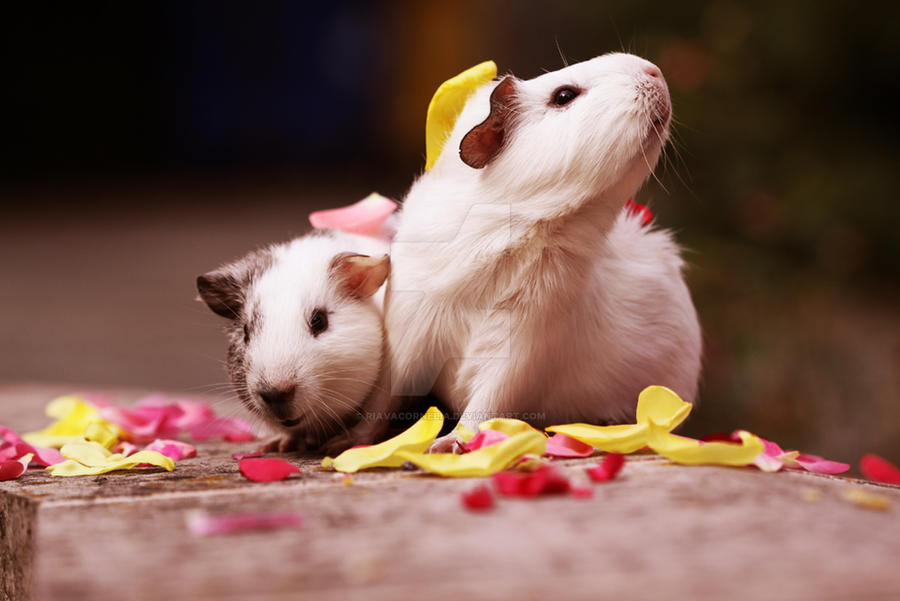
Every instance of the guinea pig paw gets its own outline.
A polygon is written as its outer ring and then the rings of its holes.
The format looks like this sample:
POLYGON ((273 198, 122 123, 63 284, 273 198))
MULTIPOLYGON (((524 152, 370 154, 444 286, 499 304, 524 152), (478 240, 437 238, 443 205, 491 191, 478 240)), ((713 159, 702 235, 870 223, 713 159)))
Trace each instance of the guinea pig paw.
POLYGON ((275 452, 285 453, 292 452, 304 452, 307 448, 307 441, 305 435, 297 433, 289 433, 272 438, 259 447, 259 451, 264 453, 275 452))
POLYGON ((437 438, 431 445, 427 452, 430 453, 448 453, 461 454, 465 452, 463 444, 453 432, 442 437, 437 438))

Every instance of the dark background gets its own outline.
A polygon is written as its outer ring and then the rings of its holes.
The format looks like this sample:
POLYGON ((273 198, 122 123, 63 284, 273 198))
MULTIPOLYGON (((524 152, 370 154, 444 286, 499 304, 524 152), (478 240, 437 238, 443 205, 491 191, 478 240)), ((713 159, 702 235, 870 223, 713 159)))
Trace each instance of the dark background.
POLYGON ((550 2, 218 3, 84 3, 4 10, 0 259, 0 381, 70 382, 73 387, 135 386, 200 393, 219 390, 224 345, 217 318, 193 300, 195 276, 254 247, 303 233, 309 210, 352 203, 374 189, 400 199, 424 162, 424 109, 438 83, 487 57, 525 79, 562 66, 561 52, 572 62, 623 48, 659 63, 669 83, 675 108, 674 144, 637 200, 651 204, 661 225, 676 229, 692 266, 688 276, 705 331, 706 367, 699 406, 685 430, 691 435, 745 428, 795 447, 852 462, 870 450, 900 461, 900 246, 898 242, 898 119, 900 11, 895 3, 719 2, 550 2))

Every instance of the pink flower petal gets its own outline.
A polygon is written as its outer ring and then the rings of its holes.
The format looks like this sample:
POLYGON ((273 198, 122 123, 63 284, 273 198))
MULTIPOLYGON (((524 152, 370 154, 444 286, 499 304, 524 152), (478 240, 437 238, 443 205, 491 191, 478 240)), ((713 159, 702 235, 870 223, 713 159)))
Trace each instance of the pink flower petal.
POLYGON ((630 215, 639 216, 641 219, 641 225, 646 226, 653 220, 653 213, 644 205, 637 203, 630 199, 626 201, 625 209, 630 215))
POLYGON ((335 229, 351 233, 373 236, 380 234, 384 223, 397 208, 397 204, 393 201, 377 194, 373 194, 351 205, 335 209, 317 211, 310 214, 309 220, 313 227, 319 229, 335 229))
POLYGON ((188 528, 194 536, 208 536, 253 530, 267 530, 283 528, 293 528, 301 526, 303 522, 301 514, 293 512, 233 514, 214 516, 196 514, 190 515, 187 520, 188 528))
POLYGON ((196 456, 196 448, 192 445, 181 441, 166 439, 156 439, 146 447, 146 450, 156 451, 176 461, 196 456))
POLYGON ((264 453, 260 451, 254 451, 256 452, 242 453, 238 453, 232 454, 232 458, 238 460, 247 458, 251 458, 262 457, 264 453))
POLYGON ((580 498, 591 498, 594 494, 594 489, 588 486, 576 486, 571 488, 571 493, 573 497, 580 498))
POLYGON ((464 450, 468 452, 476 450, 485 447, 500 443, 509 438, 508 434, 494 430, 487 429, 483 430, 479 430, 468 442, 463 445, 464 450))
POLYGON ((127 441, 121 441, 113 447, 113 452, 121 454, 126 457, 131 455, 140 450, 139 447, 127 441))
POLYGON ((590 456, 595 452, 592 446, 560 433, 556 433, 547 440, 545 455, 556 457, 586 457, 590 456))
POLYGON ((239 460, 239 470, 248 479, 259 482, 266 482, 283 480, 292 474, 301 474, 300 470, 294 465, 282 459, 272 458, 252 458, 239 460))
POLYGON ((544 464, 534 471, 529 473, 523 473, 506 471, 497 473, 492 476, 499 492, 506 496, 516 496, 529 498, 544 494, 555 494, 568 492, 571 487, 569 480, 557 467, 548 464, 544 464))
POLYGON ((848 464, 829 460, 813 455, 801 453, 793 460, 799 465, 807 471, 816 473, 829 474, 839 474, 845 472, 851 468, 848 464))
POLYGON ((463 492, 460 497, 463 505, 468 509, 474 511, 482 511, 490 509, 494 506, 494 498, 488 486, 482 484, 469 491, 463 492))
POLYGON ((0 425, 0 457, 0 461, 17 460, 29 453, 35 455, 31 462, 37 465, 46 467, 64 461, 58 450, 40 447, 35 447, 26 442, 13 430, 5 426, 0 425))
POLYGON ((202 441, 212 438, 222 436, 226 441, 235 442, 244 442, 254 440, 256 438, 249 423, 241 419, 233 419, 217 417, 195 425, 189 430, 193 440, 202 441))
POLYGON ((860 468, 864 476, 869 479, 880 482, 892 484, 900 484, 900 468, 880 456, 873 454, 865 454, 860 461, 860 468))
POLYGON ((177 402, 177 406, 181 411, 181 415, 177 418, 176 423, 180 429, 189 431, 194 428, 216 417, 214 412, 208 403, 189 400, 182 400, 177 402))
POLYGON ((625 459, 624 455, 613 453, 607 453, 603 460, 595 466, 585 470, 592 480, 596 482, 605 482, 614 479, 620 471, 624 465, 625 459))

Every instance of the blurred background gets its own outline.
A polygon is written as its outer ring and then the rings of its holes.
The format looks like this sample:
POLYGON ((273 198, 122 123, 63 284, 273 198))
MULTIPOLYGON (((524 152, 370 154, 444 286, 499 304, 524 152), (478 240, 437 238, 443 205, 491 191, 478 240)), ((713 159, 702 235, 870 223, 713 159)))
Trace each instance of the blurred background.
POLYGON ((900 461, 900 245, 898 239, 900 44, 900 3, 748 2, 553 1, 494 1, 342 3, 89 3, 12 9, 4 19, 0 250, 0 383, 41 382, 70 384, 76 388, 133 387, 201 393, 224 381, 221 321, 195 300, 195 276, 260 245, 304 233, 310 210, 352 203, 375 189, 399 200, 423 165, 425 108, 440 82, 485 58, 525 79, 597 54, 625 49, 657 62, 669 82, 675 109, 674 143, 637 200, 651 205, 661 226, 675 228, 691 265, 688 277, 705 332, 706 364, 700 403, 684 431, 695 436, 744 427, 783 444, 853 463, 868 450, 900 461))

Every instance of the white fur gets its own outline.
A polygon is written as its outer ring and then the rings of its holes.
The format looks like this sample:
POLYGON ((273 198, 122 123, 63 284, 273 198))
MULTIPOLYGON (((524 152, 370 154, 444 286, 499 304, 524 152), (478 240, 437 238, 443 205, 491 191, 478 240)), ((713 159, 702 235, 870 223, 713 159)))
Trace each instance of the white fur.
MULTIPOLYGON (((314 430, 326 422, 335 422, 358 409, 371 391, 381 367, 383 350, 382 308, 384 288, 370 298, 356 299, 339 292, 335 279, 329 276, 329 268, 334 257, 341 253, 350 252, 380 257, 388 253, 388 244, 380 240, 338 232, 330 232, 326 235, 309 235, 272 248, 272 265, 248 287, 246 314, 258 318, 258 326, 253 332, 245 354, 247 385, 251 392, 267 387, 285 388, 296 385, 292 418, 306 417, 299 429, 314 430), (314 338, 309 329, 310 316, 317 307, 328 311, 328 328, 314 338)), ((264 414, 277 427, 277 420, 266 415, 265 404, 254 396, 264 414)))
MULTIPOLYGON (((647 75, 653 64, 632 55, 609 54, 525 81, 517 81, 518 101, 514 124, 500 154, 482 170, 469 168, 457 154, 462 137, 489 114, 489 95, 497 83, 486 84, 469 99, 436 165, 414 183, 403 205, 400 226, 392 248, 392 272, 386 297, 385 316, 391 367, 388 383, 395 396, 380 395, 369 407, 374 412, 395 409, 401 395, 435 392, 471 427, 494 414, 517 414, 539 424, 622 419, 633 414, 638 392, 651 383, 668 386, 690 402, 695 398, 700 369, 701 340, 698 320, 682 276, 682 260, 669 232, 642 227, 637 219, 623 214, 623 206, 649 175, 666 140, 670 112, 664 80, 647 75), (548 107, 550 95, 561 85, 575 85, 584 91, 564 108, 548 107), (651 125, 662 106, 665 110, 662 127, 651 125)), ((380 426, 369 424, 356 442, 377 436, 380 426)))

